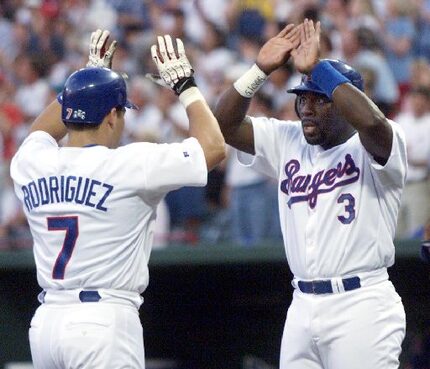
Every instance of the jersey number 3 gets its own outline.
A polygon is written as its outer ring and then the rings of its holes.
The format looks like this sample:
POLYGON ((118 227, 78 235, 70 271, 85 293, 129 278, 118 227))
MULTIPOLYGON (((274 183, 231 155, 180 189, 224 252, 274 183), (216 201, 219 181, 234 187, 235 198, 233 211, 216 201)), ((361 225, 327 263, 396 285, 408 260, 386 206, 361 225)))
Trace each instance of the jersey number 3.
POLYGON ((346 215, 342 215, 337 217, 341 223, 345 224, 349 224, 354 220, 356 215, 355 210, 355 198, 349 193, 345 193, 347 194, 343 194, 338 198, 337 203, 345 203, 345 207, 344 210, 347 214, 346 215))
POLYGON ((68 263, 72 255, 76 242, 78 235, 79 235, 78 218, 77 216, 70 216, 66 217, 48 217, 47 219, 48 231, 65 231, 65 236, 62 247, 58 255, 52 271, 52 279, 64 279, 65 270, 68 263))

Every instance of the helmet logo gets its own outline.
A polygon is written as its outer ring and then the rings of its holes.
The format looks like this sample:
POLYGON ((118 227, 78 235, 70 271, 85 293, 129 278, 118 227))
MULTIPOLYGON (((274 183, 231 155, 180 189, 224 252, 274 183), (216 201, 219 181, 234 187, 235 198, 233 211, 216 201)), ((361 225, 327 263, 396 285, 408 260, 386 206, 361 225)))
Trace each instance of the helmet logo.
POLYGON ((72 116, 74 120, 75 119, 79 118, 82 120, 86 119, 85 118, 86 112, 82 110, 79 109, 75 110, 71 109, 73 108, 67 108, 66 110, 67 112, 66 119, 70 119, 72 116))

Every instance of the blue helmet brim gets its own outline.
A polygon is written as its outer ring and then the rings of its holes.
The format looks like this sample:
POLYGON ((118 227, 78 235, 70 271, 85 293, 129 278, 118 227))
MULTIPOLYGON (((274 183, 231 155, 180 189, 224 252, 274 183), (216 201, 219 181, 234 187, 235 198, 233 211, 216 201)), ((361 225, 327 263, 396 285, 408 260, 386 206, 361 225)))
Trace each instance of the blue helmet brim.
POLYGON ((293 93, 297 95, 302 93, 309 92, 320 94, 326 96, 326 95, 316 84, 309 80, 307 81, 303 83, 303 82, 299 85, 294 87, 287 90, 288 93, 293 93))

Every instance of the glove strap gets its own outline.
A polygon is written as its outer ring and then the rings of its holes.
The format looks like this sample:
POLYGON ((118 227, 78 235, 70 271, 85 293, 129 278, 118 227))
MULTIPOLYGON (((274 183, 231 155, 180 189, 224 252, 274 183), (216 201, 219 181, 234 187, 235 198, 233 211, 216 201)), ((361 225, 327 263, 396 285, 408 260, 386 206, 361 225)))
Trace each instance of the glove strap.
POLYGON ((173 89, 176 95, 178 95, 178 96, 186 90, 192 87, 197 87, 195 82, 194 77, 189 77, 185 78, 181 78, 173 87, 173 89))
POLYGON ((257 91, 261 87, 268 77, 255 63, 249 70, 236 81, 233 85, 234 87, 240 95, 246 98, 252 98, 257 91))

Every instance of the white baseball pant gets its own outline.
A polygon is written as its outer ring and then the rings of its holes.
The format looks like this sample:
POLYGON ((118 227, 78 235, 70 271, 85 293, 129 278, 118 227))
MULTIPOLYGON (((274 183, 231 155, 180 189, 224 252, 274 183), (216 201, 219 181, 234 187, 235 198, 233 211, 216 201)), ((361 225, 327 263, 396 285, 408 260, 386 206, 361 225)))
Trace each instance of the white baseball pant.
POLYGON ((280 364, 280 369, 396 369, 399 365, 399 356, 401 352, 401 345, 404 339, 406 322, 404 309, 400 298, 390 281, 387 280, 376 284, 341 293, 316 295, 302 293, 299 289, 294 290, 293 300, 288 311, 281 345, 280 364))
POLYGON ((31 322, 29 333, 30 345, 34 368, 39 369, 140 369, 145 369, 144 354, 143 331, 137 308, 128 305, 103 302, 102 301, 68 304, 42 304, 37 310, 31 322))

